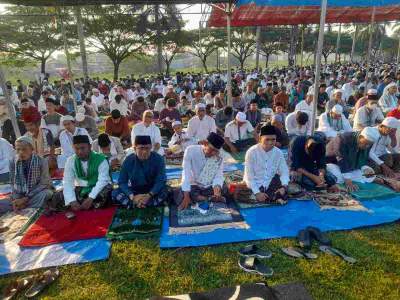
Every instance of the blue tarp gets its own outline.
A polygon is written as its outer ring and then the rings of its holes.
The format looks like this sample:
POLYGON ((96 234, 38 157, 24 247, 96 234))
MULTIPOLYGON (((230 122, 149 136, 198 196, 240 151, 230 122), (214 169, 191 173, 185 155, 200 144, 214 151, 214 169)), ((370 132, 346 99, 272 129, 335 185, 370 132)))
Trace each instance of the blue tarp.
MULTIPOLYGON (((321 0, 288 0, 284 1, 278 0, 238 0, 236 4, 239 7, 243 5, 254 4, 261 6, 321 6, 321 0)), ((328 6, 347 7, 364 7, 381 6, 400 5, 400 0, 328 0, 328 6)))
POLYGON ((357 211, 320 210, 319 206, 312 201, 298 201, 292 200, 285 206, 277 206, 242 210, 241 213, 250 227, 248 230, 234 229, 220 229, 209 233, 205 233, 185 235, 168 235, 168 218, 164 218, 164 222, 160 242, 160 248, 192 247, 258 240, 276 238, 289 237, 293 237, 297 235, 298 231, 308 226, 314 226, 319 228, 323 231, 346 230, 356 228, 376 225, 393 222, 400 219, 400 197, 390 198, 392 199, 380 200, 362 201, 363 205, 371 212, 357 211))

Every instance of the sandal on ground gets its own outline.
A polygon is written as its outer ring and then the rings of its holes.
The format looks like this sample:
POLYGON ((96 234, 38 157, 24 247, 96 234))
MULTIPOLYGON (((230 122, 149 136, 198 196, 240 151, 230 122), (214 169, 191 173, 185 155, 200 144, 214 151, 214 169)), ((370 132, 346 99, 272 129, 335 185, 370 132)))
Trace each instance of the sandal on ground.
POLYGON ((247 272, 252 273, 258 274, 264 276, 272 276, 273 274, 273 270, 267 266, 264 265, 260 260, 255 257, 242 257, 240 258, 239 259, 238 264, 240 268, 247 272))
POLYGON ((30 286, 34 281, 35 277, 36 276, 33 275, 22 278, 23 279, 18 279, 14 281, 8 286, 6 288, 3 293, 2 298, 4 300, 9 300, 13 299, 16 295, 24 290, 30 286))
POLYGON ((315 254, 310 252, 304 251, 300 249, 292 247, 287 247, 289 248, 281 248, 282 252, 291 257, 297 258, 316 259, 318 256, 315 254))
POLYGON ((322 244, 319 248, 322 252, 337 256, 341 257, 344 260, 352 264, 357 262, 357 260, 345 254, 341 251, 335 248, 329 246, 323 245, 322 244))
POLYGON ((41 292, 58 278, 60 274, 58 269, 49 269, 36 279, 30 288, 26 291, 25 296, 27 298, 32 298, 36 296, 41 293, 41 292))
POLYGON ((300 246, 300 247, 305 248, 310 248, 311 246, 312 241, 311 240, 311 235, 309 230, 305 229, 299 231, 297 236, 298 242, 300 246))
POLYGON ((311 238, 313 239, 322 245, 331 245, 331 241, 326 237, 326 235, 321 232, 318 228, 310 226, 309 225, 306 229, 309 233, 311 238))
POLYGON ((248 245, 243 248, 242 247, 239 251, 239 255, 241 256, 248 257, 256 257, 262 259, 269 258, 273 255, 272 254, 270 251, 261 249, 256 246, 257 245, 251 244, 253 245, 248 245))

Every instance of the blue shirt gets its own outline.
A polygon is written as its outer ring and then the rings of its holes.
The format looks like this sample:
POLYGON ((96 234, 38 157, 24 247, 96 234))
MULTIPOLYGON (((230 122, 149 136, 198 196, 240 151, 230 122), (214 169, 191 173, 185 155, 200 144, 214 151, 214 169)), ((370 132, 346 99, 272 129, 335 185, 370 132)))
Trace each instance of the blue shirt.
POLYGON ((301 168, 309 172, 314 174, 318 174, 318 171, 326 168, 325 155, 321 160, 317 161, 312 161, 310 157, 305 150, 305 145, 307 140, 312 137, 300 136, 294 139, 290 148, 291 150, 291 166, 292 170, 297 170, 301 168))

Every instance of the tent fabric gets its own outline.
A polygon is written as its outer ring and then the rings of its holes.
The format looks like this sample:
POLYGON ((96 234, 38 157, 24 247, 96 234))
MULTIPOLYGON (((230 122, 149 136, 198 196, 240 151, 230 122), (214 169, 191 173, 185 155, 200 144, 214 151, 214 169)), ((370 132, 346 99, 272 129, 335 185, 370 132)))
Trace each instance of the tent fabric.
MULTIPOLYGON (((286 0, 283 2, 281 0, 238 0, 236 4, 239 7, 245 5, 254 3, 259 6, 282 6, 283 3, 287 6, 296 6, 300 4, 303 6, 321 6, 321 0, 286 0)), ((328 6, 347 7, 351 6, 358 7, 386 6, 390 5, 394 5, 398 4, 398 0, 327 0, 328 6)))
MULTIPOLYGON (((285 25, 312 24, 319 24, 320 20, 320 6, 283 6, 278 7, 264 6, 258 6, 254 4, 250 4, 234 8, 231 18, 231 26, 235 27, 256 26, 285 25)), ((327 7, 326 23, 370 23, 373 12, 373 7, 327 7)), ((378 22, 400 20, 400 6, 398 0, 397 5, 376 7, 375 14, 375 21, 378 22)), ((213 7, 208 23, 208 27, 226 27, 227 23, 225 12, 219 8, 213 7)), ((287 1, 283 3, 287 5, 287 1)))

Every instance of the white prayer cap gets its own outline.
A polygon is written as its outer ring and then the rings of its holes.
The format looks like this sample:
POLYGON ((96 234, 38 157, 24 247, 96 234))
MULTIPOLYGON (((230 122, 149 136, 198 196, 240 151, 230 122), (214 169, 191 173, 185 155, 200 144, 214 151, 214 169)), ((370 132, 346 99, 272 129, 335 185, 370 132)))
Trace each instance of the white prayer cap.
POLYGON ((362 136, 368 140, 369 141, 374 143, 379 139, 380 135, 379 130, 375 127, 365 127, 361 132, 361 136, 362 136))
POLYGON ((105 80, 102 80, 101 83, 104 84, 106 83, 105 80))
POLYGON ((369 89, 367 92, 368 95, 377 95, 378 93, 376 89, 369 89))
POLYGON ((336 105, 332 108, 332 112, 336 114, 342 114, 343 112, 343 107, 340 105, 336 105))
POLYGON ((353 78, 351 81, 355 83, 358 83, 358 79, 357 78, 353 78))
POLYGON ((309 88, 309 89, 306 96, 314 96, 314 92, 313 89, 309 88))
POLYGON ((93 88, 92 91, 93 93, 97 93, 100 91, 96 88, 93 88))
POLYGON ((174 88, 172 84, 171 84, 166 87, 169 89, 173 89, 174 88))
POLYGON ((75 118, 77 122, 81 122, 84 121, 85 117, 84 113, 77 113, 75 118))
POLYGON ((172 122, 172 127, 179 126, 177 125, 181 125, 183 124, 179 121, 176 121, 172 122))
POLYGON ((85 114, 86 111, 84 106, 79 106, 77 109, 77 113, 80 113, 85 114))
POLYGON ((375 170, 374 172, 373 168, 370 167, 366 165, 361 167, 361 171, 364 177, 365 176, 371 176, 375 175, 375 170))
POLYGON ((333 94, 335 94, 339 93, 343 94, 343 91, 340 89, 335 89, 333 92, 333 94))
POLYGON ((397 118, 391 117, 387 117, 382 121, 382 125, 383 125, 390 128, 395 129, 397 129, 398 128, 400 124, 399 120, 395 119, 397 118))
POLYGON ((134 86, 136 88, 140 88, 140 84, 139 83, 135 83, 134 86))
POLYGON ((22 136, 18 138, 18 140, 17 138, 15 142, 18 143, 16 142, 22 143, 29 144, 33 147, 34 144, 32 138, 28 136, 22 136))
POLYGON ((241 122, 245 122, 246 120, 246 114, 243 112, 238 112, 235 118, 237 121, 241 122))
POLYGON ((195 105, 195 109, 196 111, 200 109, 205 109, 206 108, 205 104, 201 103, 199 103, 195 105))
POLYGON ((61 123, 65 122, 66 121, 70 121, 75 122, 75 120, 73 116, 69 115, 66 115, 61 118, 61 123))

